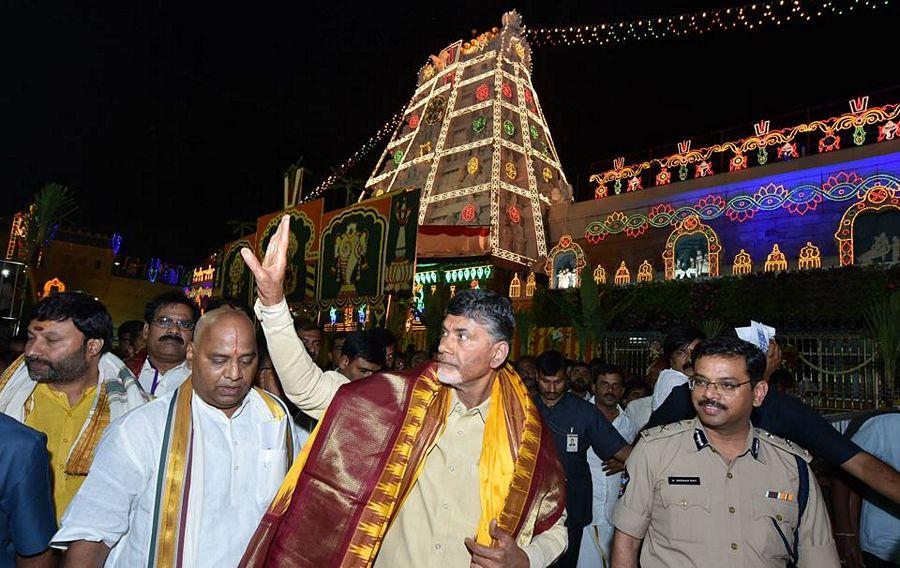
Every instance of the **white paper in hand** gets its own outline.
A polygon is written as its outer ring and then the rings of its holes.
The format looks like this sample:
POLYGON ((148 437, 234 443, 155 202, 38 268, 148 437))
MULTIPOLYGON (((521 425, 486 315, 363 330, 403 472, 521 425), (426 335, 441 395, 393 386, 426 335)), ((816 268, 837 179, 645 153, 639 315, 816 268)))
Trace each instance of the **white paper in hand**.
POLYGON ((751 321, 751 325, 746 327, 734 328, 739 338, 756 346, 767 354, 770 340, 774 338, 775 334, 775 329, 759 322, 751 321))

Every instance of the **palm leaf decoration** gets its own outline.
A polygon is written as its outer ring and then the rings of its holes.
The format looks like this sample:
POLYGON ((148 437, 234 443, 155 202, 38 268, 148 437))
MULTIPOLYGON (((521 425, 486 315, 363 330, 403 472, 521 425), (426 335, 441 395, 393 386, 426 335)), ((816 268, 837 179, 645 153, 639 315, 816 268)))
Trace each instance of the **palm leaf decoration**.
POLYGON ((886 403, 890 404, 893 400, 895 393, 897 366, 900 361, 900 292, 896 291, 888 296, 875 301, 864 313, 867 326, 869 332, 877 344, 884 368, 883 381, 883 388, 886 403))

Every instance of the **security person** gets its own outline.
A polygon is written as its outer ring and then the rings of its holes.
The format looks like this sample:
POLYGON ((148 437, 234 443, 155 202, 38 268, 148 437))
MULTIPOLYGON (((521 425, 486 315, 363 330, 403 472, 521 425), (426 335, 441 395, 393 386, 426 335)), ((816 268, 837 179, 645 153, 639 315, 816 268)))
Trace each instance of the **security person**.
POLYGON ((568 547, 565 553, 552 565, 556 568, 576 568, 583 530, 592 521, 592 481, 586 453, 590 448, 603 460, 613 458, 624 463, 631 448, 618 432, 595 406, 582 398, 568 391, 566 380, 566 358, 557 351, 546 351, 537 358, 538 376, 537 384, 539 395, 535 400, 545 424, 553 437, 558 455, 566 476, 566 524, 568 535, 568 547))
POLYGON ((614 513, 615 532, 612 564, 613 568, 637 567, 639 550, 641 567, 785 566, 789 561, 800 568, 835 568, 840 566, 824 501, 819 488, 807 465, 811 455, 800 447, 752 426, 749 414, 766 396, 767 384, 763 379, 767 358, 757 347, 736 338, 720 338, 703 342, 693 351, 694 374, 690 382, 697 418, 645 431, 626 464, 629 481, 614 513))

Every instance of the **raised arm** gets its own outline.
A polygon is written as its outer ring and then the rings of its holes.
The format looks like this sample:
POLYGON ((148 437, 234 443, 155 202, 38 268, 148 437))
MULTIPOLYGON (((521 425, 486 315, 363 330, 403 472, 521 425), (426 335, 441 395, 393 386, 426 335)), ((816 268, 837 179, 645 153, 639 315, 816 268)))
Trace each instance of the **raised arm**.
POLYGON ((312 361, 294 330, 293 323, 284 295, 284 282, 287 264, 290 223, 290 215, 284 215, 275 234, 269 241, 265 255, 261 264, 250 249, 242 248, 241 255, 253 274, 257 284, 258 298, 255 310, 260 320, 268 345, 270 355, 286 396, 302 410, 315 419, 319 419, 341 385, 347 382, 335 373, 325 373, 312 361))

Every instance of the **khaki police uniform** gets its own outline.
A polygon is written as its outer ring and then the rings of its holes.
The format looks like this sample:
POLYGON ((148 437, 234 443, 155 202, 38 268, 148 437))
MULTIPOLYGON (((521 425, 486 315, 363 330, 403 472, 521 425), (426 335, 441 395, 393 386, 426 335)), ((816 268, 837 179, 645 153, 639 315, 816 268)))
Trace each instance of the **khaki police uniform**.
POLYGON ((796 456, 802 457, 804 465, 811 459, 810 454, 798 446, 760 429, 751 428, 744 451, 729 465, 709 442, 698 418, 645 430, 626 464, 629 480, 614 512, 613 522, 617 529, 635 538, 644 539, 640 560, 642 568, 711 567, 784 567, 790 559, 790 554, 778 528, 792 547, 798 523, 799 568, 827 568, 840 566, 824 501, 814 476, 809 472, 809 494, 803 518, 799 519, 798 489, 799 479, 796 456))

